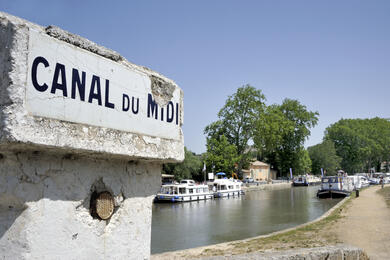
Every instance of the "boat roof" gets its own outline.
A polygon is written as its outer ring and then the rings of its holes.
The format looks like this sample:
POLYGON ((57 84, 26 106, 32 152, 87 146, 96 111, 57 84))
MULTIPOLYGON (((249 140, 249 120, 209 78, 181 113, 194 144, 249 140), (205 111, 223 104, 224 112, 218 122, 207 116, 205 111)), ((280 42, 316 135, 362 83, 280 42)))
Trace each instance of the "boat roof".
POLYGON ((190 179, 184 179, 179 182, 181 183, 195 183, 195 181, 190 179))
POLYGON ((242 182, 238 180, 233 179, 229 179, 226 178, 222 179, 216 179, 212 182, 210 183, 237 183, 242 184, 242 182))
POLYGON ((164 187, 176 187, 183 188, 181 187, 196 188, 202 188, 202 187, 204 188, 209 187, 205 184, 202 184, 188 185, 188 183, 182 183, 178 184, 165 184, 161 186, 164 187))

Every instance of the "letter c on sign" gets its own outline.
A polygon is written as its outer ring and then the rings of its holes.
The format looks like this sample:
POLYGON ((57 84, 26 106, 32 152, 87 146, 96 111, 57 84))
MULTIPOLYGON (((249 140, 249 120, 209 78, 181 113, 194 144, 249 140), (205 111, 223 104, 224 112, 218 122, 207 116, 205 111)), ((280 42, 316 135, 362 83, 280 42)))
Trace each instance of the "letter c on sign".
POLYGON ((48 88, 48 86, 45 82, 43 85, 39 85, 38 81, 37 80, 37 67, 39 63, 41 63, 46 67, 50 66, 49 65, 48 61, 44 58, 40 56, 39 56, 35 58, 32 65, 32 82, 35 89, 41 92, 43 92, 47 90, 48 88))

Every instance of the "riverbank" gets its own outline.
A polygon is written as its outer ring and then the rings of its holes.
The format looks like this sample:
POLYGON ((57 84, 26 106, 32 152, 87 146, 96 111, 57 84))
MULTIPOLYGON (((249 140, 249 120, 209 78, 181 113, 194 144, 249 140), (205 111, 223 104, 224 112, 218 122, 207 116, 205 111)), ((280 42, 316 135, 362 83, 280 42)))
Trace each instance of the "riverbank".
POLYGON ((254 185, 252 185, 246 186, 245 183, 242 187, 242 190, 245 192, 255 191, 262 190, 276 190, 290 188, 292 187, 292 184, 289 182, 285 182, 281 183, 265 184, 254 185))
POLYGON ((223 243, 207 246, 153 255, 151 259, 155 260, 176 259, 186 259, 199 258, 223 255, 238 255, 254 253, 264 253, 302 248, 320 247, 332 245, 337 245, 340 241, 335 240, 333 236, 324 231, 324 227, 331 227, 341 216, 341 212, 348 206, 351 196, 341 201, 335 206, 319 218, 311 222, 289 229, 276 232, 270 234, 242 240, 223 243))
POLYGON ((356 247, 345 245, 340 245, 338 246, 331 246, 311 248, 305 248, 288 250, 272 252, 257 252, 238 255, 227 255, 219 256, 203 257, 198 260, 236 260, 259 259, 285 260, 287 259, 311 260, 318 259, 334 259, 363 260, 367 260, 369 259, 365 252, 361 249, 356 247))
POLYGON ((315 195, 319 187, 312 186, 308 187, 298 187, 275 190, 264 190, 247 192, 244 196, 187 203, 169 204, 153 204, 151 253, 156 254, 229 242, 255 237, 290 228, 316 219, 337 204, 342 199, 328 200, 318 200, 315 195))
MULTIPOLYGON (((170 259, 178 259, 201 258, 224 255, 228 256, 241 255, 255 253, 269 253, 295 249, 337 246, 344 244, 349 244, 361 248, 367 252, 371 259, 384 259, 390 255, 390 241, 387 240, 390 235, 390 211, 381 195, 376 192, 381 188, 375 185, 360 192, 360 197, 356 198, 354 195, 342 201, 321 217, 313 222, 290 229, 254 238, 191 249, 165 253, 151 256, 153 260, 170 259)), ((390 198, 390 191, 387 193, 390 198)))

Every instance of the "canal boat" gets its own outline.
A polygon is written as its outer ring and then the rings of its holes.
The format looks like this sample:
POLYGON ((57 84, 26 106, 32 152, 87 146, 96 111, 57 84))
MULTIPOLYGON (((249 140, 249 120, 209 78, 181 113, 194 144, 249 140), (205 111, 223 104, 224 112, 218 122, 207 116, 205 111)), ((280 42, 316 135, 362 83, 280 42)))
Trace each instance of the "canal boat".
POLYGON ((390 178, 387 174, 383 173, 372 173, 370 178, 369 179, 370 184, 373 185, 377 185, 381 184, 381 181, 383 181, 385 185, 386 184, 390 183, 390 178))
POLYGON ((204 184, 197 184, 192 180, 183 180, 179 182, 181 183, 162 185, 160 192, 155 196, 155 202, 182 202, 204 200, 211 199, 214 197, 212 192, 210 191, 208 186, 204 184))
POLYGON ((317 197, 322 198, 339 198, 349 196, 351 193, 355 188, 353 184, 353 179, 346 176, 325 176, 327 177, 322 177, 322 181, 320 190, 318 190, 317 195, 317 197))
POLYGON ((356 175, 350 176, 347 177, 352 179, 352 182, 355 190, 359 190, 366 187, 370 185, 368 178, 364 176, 359 174, 354 174, 356 175))
POLYGON ((243 194, 242 189, 242 182, 236 179, 228 179, 226 178, 226 174, 222 172, 220 172, 216 174, 217 178, 212 182, 208 183, 210 190, 212 190, 215 198, 230 197, 234 197, 239 196, 243 194))
POLYGON ((300 175, 294 178, 293 182, 293 186, 303 186, 316 185, 321 183, 321 179, 319 177, 312 175, 307 174, 305 175, 300 175))

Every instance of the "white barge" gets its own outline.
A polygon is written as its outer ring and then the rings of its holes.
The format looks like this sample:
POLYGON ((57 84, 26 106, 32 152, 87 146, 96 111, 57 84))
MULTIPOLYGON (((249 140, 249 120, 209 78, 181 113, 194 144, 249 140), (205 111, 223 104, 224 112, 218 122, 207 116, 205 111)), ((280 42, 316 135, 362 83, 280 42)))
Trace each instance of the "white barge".
POLYGON ((209 182, 208 184, 210 188, 213 192, 215 198, 230 197, 234 197, 239 196, 242 194, 242 182, 238 180, 232 179, 227 179, 225 173, 220 172, 216 174, 217 178, 213 182, 209 182))
POLYGON ((212 193, 207 185, 197 184, 192 180, 183 180, 178 184, 172 184, 162 185, 160 192, 156 195, 155 202, 181 202, 194 201, 211 199, 214 197, 212 193))

